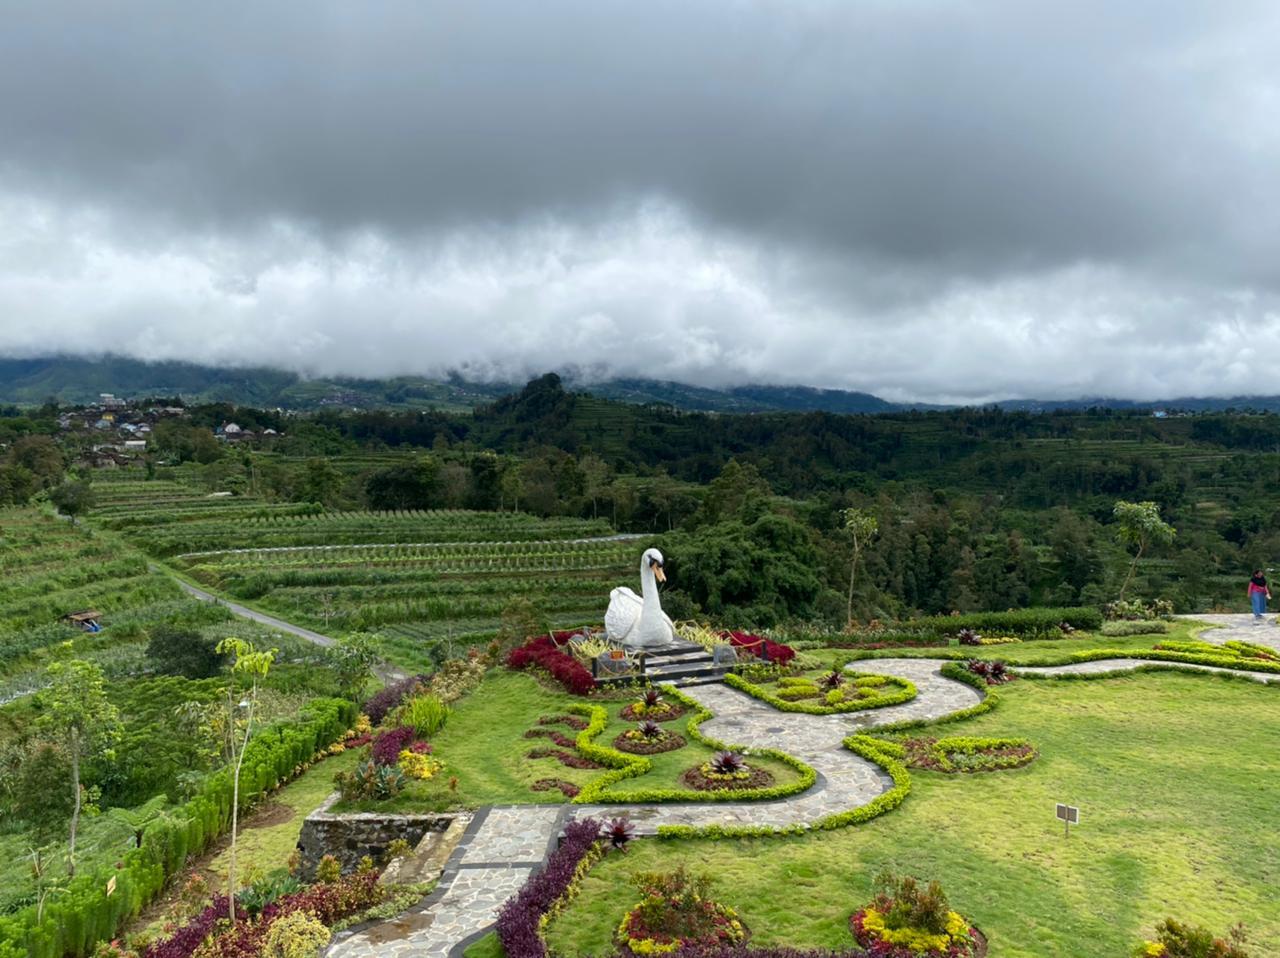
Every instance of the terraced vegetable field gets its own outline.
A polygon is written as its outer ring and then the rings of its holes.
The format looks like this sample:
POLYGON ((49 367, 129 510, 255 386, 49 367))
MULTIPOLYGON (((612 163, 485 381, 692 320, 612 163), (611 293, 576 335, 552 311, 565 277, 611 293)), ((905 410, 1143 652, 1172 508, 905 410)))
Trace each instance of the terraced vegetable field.
POLYGON ((616 536, 603 520, 543 519, 525 514, 446 510, 390 512, 333 512, 308 504, 274 504, 246 497, 212 496, 179 482, 118 479, 96 485, 100 503, 93 520, 123 535, 208 588, 323 633, 373 629, 387 636, 386 654, 396 665, 426 669, 460 647, 487 641, 498 629, 503 611, 515 598, 528 598, 551 627, 569 627, 601 619, 611 587, 631 580, 643 542, 616 536))
POLYGON ((167 608, 181 601, 180 591, 168 577, 149 571, 145 557, 131 550, 123 550, 70 524, 33 509, 8 509, 0 511, 0 677, 0 702, 41 684, 42 665, 54 646, 71 641, 79 653, 116 655, 119 644, 141 636, 129 628, 147 618, 150 610, 167 608), (92 636, 59 621, 64 614, 93 608, 103 613, 108 630, 92 636))

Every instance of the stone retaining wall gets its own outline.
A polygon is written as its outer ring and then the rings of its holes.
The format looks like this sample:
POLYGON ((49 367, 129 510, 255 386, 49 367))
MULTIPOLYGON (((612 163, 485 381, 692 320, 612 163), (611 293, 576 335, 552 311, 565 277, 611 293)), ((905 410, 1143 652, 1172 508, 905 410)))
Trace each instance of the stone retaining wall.
POLYGON ((396 839, 403 839, 415 848, 429 832, 445 832, 457 816, 448 814, 425 814, 421 815, 366 813, 333 814, 329 810, 340 797, 335 793, 303 821, 297 847, 301 855, 300 876, 306 881, 310 881, 321 858, 328 853, 337 858, 345 872, 355 869, 362 857, 367 856, 379 863, 387 846, 396 839))

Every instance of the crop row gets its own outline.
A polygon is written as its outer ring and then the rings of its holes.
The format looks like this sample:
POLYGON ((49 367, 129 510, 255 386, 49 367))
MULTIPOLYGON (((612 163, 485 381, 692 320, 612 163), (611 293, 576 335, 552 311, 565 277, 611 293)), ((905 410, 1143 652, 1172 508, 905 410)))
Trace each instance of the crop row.
POLYGON ((255 500, 225 500, 197 501, 173 507, 94 514, 100 524, 112 529, 123 530, 211 519, 218 521, 242 523, 273 519, 280 517, 310 516, 318 513, 322 507, 308 503, 271 503, 255 500))
POLYGON ((378 520, 361 513, 339 520, 330 520, 325 517, 280 517, 269 519, 198 521, 134 530, 131 537, 146 549, 162 555, 259 547, 342 544, 496 541, 532 541, 559 538, 582 538, 607 534, 607 529, 598 523, 576 520, 536 520, 526 523, 501 524, 472 518, 464 512, 448 518, 415 520, 378 520))
POLYGON ((431 554, 369 554, 319 558, 302 557, 290 552, 237 557, 238 561, 209 561, 206 556, 185 561, 192 573, 208 581, 261 572, 292 571, 341 572, 349 570, 423 573, 529 569, 540 571, 552 569, 616 568, 621 570, 630 566, 631 553, 616 549, 555 549, 550 543, 546 548, 529 549, 518 546, 510 549, 487 548, 482 551, 441 549, 431 554))
POLYGON ((206 567, 194 567, 191 574, 203 583, 225 589, 237 597, 251 598, 281 587, 334 587, 402 583, 420 590, 439 587, 440 583, 456 578, 477 579, 498 577, 506 579, 551 578, 559 580, 568 575, 588 575, 615 583, 623 573, 616 562, 591 561, 588 556, 574 561, 549 562, 545 560, 525 561, 488 559, 469 562, 442 562, 430 568, 415 566, 397 568, 360 566, 322 569, 303 567, 270 569, 266 568, 229 574, 206 567))
POLYGON ((604 539, 584 540, 553 539, 512 542, 485 541, 352 544, 328 546, 302 546, 210 552, 185 557, 189 563, 226 569, 287 565, 321 566, 426 560, 514 556, 527 557, 589 554, 599 556, 619 556, 634 557, 638 550, 633 541, 604 539))
MULTIPOLYGON (((330 621, 292 609, 297 619, 305 619, 315 628, 329 627, 338 631, 353 629, 363 630, 378 629, 393 623, 428 620, 453 623, 461 619, 487 619, 493 622, 495 628, 508 601, 499 595, 466 597, 366 602, 345 610, 339 607, 339 614, 330 621)), ((599 620, 603 617, 604 605, 594 597, 564 595, 544 598, 537 603, 540 613, 549 618, 568 617, 574 621, 599 620)))

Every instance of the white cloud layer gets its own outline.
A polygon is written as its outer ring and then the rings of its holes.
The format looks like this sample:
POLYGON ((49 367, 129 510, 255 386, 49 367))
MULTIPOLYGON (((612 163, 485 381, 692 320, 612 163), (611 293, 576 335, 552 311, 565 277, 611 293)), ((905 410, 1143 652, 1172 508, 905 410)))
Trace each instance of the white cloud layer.
POLYGON ((559 368, 592 377, 641 376, 703 384, 796 383, 870 391, 891 399, 970 402, 1019 396, 1156 398, 1279 392, 1280 237, 1280 8, 1265 2, 991 3, 686 0, 372 5, 317 0, 209 7, 136 0, 133 17, 95 2, 1 3, 0 88, 25 92, 0 99, 0 354, 104 353, 221 364, 269 364, 316 374, 466 373, 507 379, 559 368))
POLYGON ((463 370, 477 377, 517 377, 553 368, 575 368, 588 377, 640 376, 718 386, 747 382, 795 383, 873 391, 893 400, 979 401, 1002 397, 1230 395, 1274 391, 1273 357, 1280 355, 1280 302, 1251 293, 1169 283, 1087 262, 1016 277, 941 283, 901 274, 887 283, 877 263, 835 261, 698 226, 676 207, 656 201, 612 215, 591 228, 543 220, 514 229, 458 230, 438 239, 405 241, 366 231, 333 248, 289 224, 271 224, 252 237, 173 236, 147 242, 121 240, 122 225, 101 214, 72 214, 9 198, 0 207, 7 228, 0 244, 0 314, 15 319, 0 330, 0 352, 21 355, 107 350, 147 359, 184 359, 213 364, 273 364, 314 374, 382 375, 463 370), (863 276, 867 287, 886 286, 862 302, 850 289, 850 276, 863 276))

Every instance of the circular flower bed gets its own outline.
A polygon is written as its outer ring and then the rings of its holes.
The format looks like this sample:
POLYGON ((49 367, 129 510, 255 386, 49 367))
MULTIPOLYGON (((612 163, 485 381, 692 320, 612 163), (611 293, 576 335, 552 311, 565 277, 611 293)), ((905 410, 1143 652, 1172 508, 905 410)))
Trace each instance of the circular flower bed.
POLYGON ((740 945, 748 939, 749 932, 734 910, 709 898, 710 880, 708 876, 690 877, 682 867, 669 874, 642 874, 633 879, 645 897, 622 919, 615 937, 622 955, 648 955, 670 953, 684 947, 710 947, 740 945))
POLYGON ((741 755, 731 752, 721 752, 709 761, 687 770, 682 777, 683 782, 691 788, 700 791, 733 791, 768 787, 774 783, 774 776, 765 769, 747 765, 741 755))
POLYGON ((881 889, 874 900, 850 917, 850 928, 857 943, 878 958, 981 958, 987 954, 986 939, 959 914, 952 910, 939 884, 933 881, 923 888, 911 877, 882 876, 877 882, 881 889))
POLYGON ((677 733, 663 728, 652 720, 645 720, 635 729, 628 730, 615 737, 612 744, 618 750, 634 754, 656 754, 681 748, 686 745, 686 740, 677 733))

